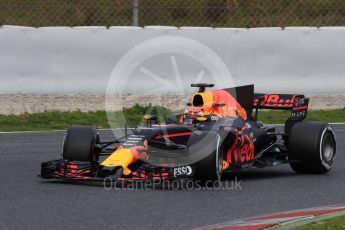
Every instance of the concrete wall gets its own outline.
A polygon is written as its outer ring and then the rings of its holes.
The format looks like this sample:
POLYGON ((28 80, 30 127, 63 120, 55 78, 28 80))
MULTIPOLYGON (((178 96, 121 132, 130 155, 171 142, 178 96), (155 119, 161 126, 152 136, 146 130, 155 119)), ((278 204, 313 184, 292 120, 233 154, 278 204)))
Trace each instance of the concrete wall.
MULTIPOLYGON (((236 85, 251 83, 256 84, 256 91, 267 92, 291 92, 311 94, 345 94, 345 27, 308 28, 304 27, 288 28, 259 28, 247 29, 225 28, 186 28, 164 27, 112 27, 108 29, 104 27, 55 27, 37 28, 10 26, 3 26, 0 30, 0 93, 15 93, 19 92, 44 93, 82 93, 86 92, 99 93, 105 92, 108 80, 115 66, 123 56, 135 46, 149 39, 164 36, 179 36, 195 40, 212 50, 226 65, 236 85)), ((191 60, 176 53, 176 60, 184 86, 193 82, 200 71, 200 67, 191 60)), ((145 65, 150 70, 168 80, 173 79, 175 73, 168 56, 162 55, 158 58, 152 57, 145 65)), ((149 89, 149 78, 139 71, 134 71, 131 81, 134 88, 139 86, 143 89, 149 89)), ((205 75, 212 74, 205 71, 205 75)))

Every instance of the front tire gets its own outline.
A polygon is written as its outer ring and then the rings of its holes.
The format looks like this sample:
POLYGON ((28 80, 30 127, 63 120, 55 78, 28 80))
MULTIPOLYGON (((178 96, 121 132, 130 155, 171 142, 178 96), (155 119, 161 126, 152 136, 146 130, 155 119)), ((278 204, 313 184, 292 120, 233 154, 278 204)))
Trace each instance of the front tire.
POLYGON ((89 162, 94 161, 98 159, 98 154, 95 147, 99 142, 99 135, 97 131, 94 127, 88 126, 78 125, 74 125, 68 129, 64 139, 63 148, 63 155, 62 153, 63 158, 72 161, 80 161, 89 162))
POLYGON ((331 170, 334 162, 334 158, 336 153, 336 143, 334 131, 330 125, 326 123, 303 121, 305 122, 300 122, 294 125, 291 130, 288 141, 288 156, 290 161, 291 161, 290 165, 292 169, 298 173, 312 173, 321 174, 326 173, 331 170))
POLYGON ((194 176, 196 182, 199 182, 203 187, 209 183, 221 180, 223 169, 223 155, 222 142, 221 138, 219 134, 215 132, 202 132, 201 134, 193 133, 188 142, 189 151, 208 151, 205 158, 195 163, 195 172, 194 176))

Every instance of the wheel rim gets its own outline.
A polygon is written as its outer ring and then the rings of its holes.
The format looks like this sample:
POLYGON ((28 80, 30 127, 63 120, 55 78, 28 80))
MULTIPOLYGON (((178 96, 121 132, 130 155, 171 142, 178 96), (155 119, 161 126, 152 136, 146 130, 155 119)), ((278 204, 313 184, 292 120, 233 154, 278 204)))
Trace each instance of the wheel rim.
POLYGON ((220 181, 221 177, 223 169, 223 154, 220 144, 220 138, 218 138, 217 143, 217 153, 216 157, 217 155, 216 164, 217 176, 220 181))
POLYGON ((331 163, 334 157, 334 153, 335 153, 334 149, 335 147, 333 138, 331 134, 330 133, 326 133, 322 142, 322 156, 325 162, 327 163, 331 163))

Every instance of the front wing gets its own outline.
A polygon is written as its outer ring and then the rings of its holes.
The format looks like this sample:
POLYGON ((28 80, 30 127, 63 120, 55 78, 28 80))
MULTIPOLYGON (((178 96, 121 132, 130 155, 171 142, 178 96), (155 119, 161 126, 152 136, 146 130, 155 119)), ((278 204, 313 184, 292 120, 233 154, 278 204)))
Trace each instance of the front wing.
POLYGON ((111 172, 102 168, 98 162, 90 162, 70 161, 63 159, 49 161, 41 164, 41 177, 45 179, 60 179, 69 180, 92 181, 103 181, 105 180, 118 181, 171 181, 176 179, 187 178, 193 178, 193 166, 166 167, 158 166, 153 165, 148 163, 142 163, 137 169, 127 176, 123 175, 117 171, 115 172, 111 172))

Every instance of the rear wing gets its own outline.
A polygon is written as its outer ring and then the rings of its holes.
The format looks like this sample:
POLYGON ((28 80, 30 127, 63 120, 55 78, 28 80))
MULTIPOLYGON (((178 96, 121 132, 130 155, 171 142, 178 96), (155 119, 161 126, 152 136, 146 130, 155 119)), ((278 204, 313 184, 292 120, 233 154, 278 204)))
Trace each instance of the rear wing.
POLYGON ((303 95, 289 94, 266 94, 256 93, 258 94, 254 94, 254 108, 256 108, 256 116, 257 114, 257 110, 260 109, 286 110, 292 110, 291 116, 288 120, 302 120, 306 119, 309 102, 309 98, 305 98, 305 96, 303 95))

